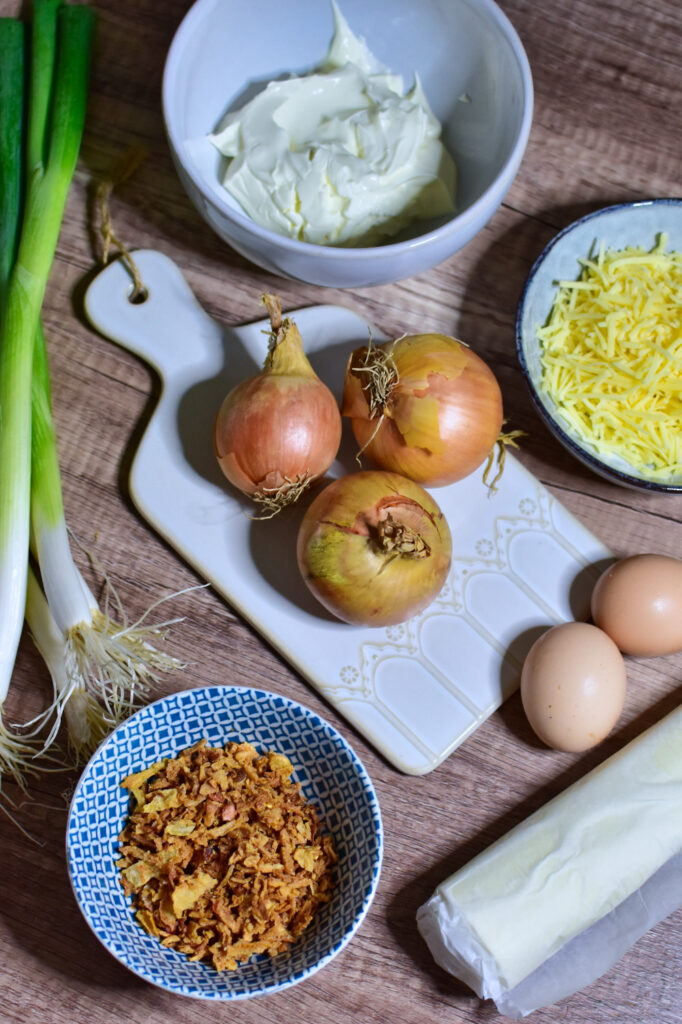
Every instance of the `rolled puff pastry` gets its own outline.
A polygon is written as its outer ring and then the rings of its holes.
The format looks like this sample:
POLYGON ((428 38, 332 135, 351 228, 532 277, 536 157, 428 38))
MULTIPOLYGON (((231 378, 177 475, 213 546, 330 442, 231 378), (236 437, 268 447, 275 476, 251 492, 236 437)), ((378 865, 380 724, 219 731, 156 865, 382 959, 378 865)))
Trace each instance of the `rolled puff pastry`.
POLYGON ((682 901, 682 722, 681 706, 532 815, 441 884, 417 913, 417 924, 436 961, 484 997, 491 998, 510 1015, 522 1015, 584 986, 605 971, 637 937, 682 901), (606 934, 610 937, 607 951, 601 951, 606 934))

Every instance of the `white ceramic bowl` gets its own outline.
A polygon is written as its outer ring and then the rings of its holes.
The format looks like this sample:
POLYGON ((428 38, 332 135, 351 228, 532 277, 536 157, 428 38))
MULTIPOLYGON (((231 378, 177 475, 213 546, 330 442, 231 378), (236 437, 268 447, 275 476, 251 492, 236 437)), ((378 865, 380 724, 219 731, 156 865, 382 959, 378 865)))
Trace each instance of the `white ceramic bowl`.
POLYGON ((582 440, 561 417, 552 399, 541 387, 542 369, 540 347, 536 331, 547 320, 557 291, 557 281, 577 279, 580 270, 579 259, 587 256, 592 248, 603 242, 606 247, 617 250, 630 246, 653 247, 659 233, 668 234, 668 248, 678 251, 682 250, 682 199, 657 199, 616 205, 598 210, 572 223, 556 236, 539 256, 529 274, 518 306, 516 324, 517 353, 536 409, 552 433, 574 456, 601 476, 623 486, 650 491, 682 492, 682 477, 671 475, 670 480, 654 481, 615 455, 603 456, 582 440))
POLYGON ((301 74, 313 69, 325 55, 333 33, 332 5, 321 0, 250 0, 198 0, 183 20, 170 47, 163 80, 163 111, 170 147, 180 178, 197 209, 228 244, 247 258, 271 272, 315 284, 337 287, 360 287, 404 279, 437 265, 471 240, 496 211, 514 178, 526 147, 532 118, 533 88, 527 57, 514 28, 492 0, 341 0, 340 7, 352 30, 363 38, 380 61, 410 84, 417 70, 431 106, 443 125, 443 140, 458 167, 457 214, 446 222, 414 229, 420 233, 402 240, 364 249, 327 247, 290 239, 256 225, 227 193, 219 178, 222 157, 206 138, 228 109, 237 109, 269 81, 290 72, 301 74))

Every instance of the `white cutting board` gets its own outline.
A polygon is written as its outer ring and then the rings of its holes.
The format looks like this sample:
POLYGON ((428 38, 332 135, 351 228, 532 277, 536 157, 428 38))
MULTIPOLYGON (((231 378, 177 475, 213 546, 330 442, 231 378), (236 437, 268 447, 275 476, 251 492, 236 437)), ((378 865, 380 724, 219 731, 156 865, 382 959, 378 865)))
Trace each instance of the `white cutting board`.
MULTIPOLYGON (((415 775, 430 772, 497 709, 518 685, 522 661, 533 639, 550 624, 586 616, 592 586, 610 552, 510 455, 497 494, 490 496, 478 471, 465 480, 432 492, 448 519, 453 539, 453 566, 441 595, 426 611, 404 624, 386 628, 353 627, 332 618, 307 591, 296 567, 295 540, 301 512, 295 507, 268 521, 254 521, 254 507, 224 480, 213 455, 213 420, 222 399, 235 383, 261 368, 267 347, 267 320, 235 328, 218 325, 200 306, 176 265, 157 251, 137 251, 134 256, 149 295, 145 303, 130 303, 131 278, 119 260, 107 266, 89 286, 84 304, 95 329, 151 364, 163 379, 162 393, 135 456, 130 481, 132 498, 147 521, 368 740, 399 770, 415 775)), ((368 339, 368 326, 358 315, 338 307, 323 306, 285 312, 296 321, 315 370, 339 396, 349 351, 368 339)), ((357 469, 353 439, 347 431, 331 477, 357 469)), ((251 681, 267 688, 267 679, 251 681)))

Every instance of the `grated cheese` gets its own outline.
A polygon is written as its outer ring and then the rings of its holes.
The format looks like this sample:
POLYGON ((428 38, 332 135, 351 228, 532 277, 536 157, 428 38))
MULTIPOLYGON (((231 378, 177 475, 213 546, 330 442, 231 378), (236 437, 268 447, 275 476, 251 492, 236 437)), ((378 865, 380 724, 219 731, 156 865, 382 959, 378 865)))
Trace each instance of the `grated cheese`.
POLYGON ((579 260, 582 270, 577 281, 561 281, 547 324, 538 330, 542 368, 541 387, 554 402, 559 413, 578 438, 604 456, 619 456, 645 478, 668 481, 682 472, 682 253, 665 251, 667 237, 661 234, 650 252, 636 246, 617 251, 600 246, 596 257, 579 260))

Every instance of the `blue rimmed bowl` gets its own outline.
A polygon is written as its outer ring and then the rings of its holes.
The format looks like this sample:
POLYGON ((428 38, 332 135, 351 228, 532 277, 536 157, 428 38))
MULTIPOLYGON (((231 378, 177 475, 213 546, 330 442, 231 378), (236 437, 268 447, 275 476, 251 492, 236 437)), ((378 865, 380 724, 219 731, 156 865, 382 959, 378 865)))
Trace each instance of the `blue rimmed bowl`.
POLYGON ((304 980, 331 961, 348 943, 365 917, 378 886, 383 852, 383 831, 379 805, 370 778, 354 751, 332 726, 310 710, 282 696, 250 688, 225 686, 192 689, 163 698, 143 708, 120 726, 104 741, 84 770, 73 797, 68 818, 66 846, 69 875, 75 897, 90 928, 105 947, 123 965, 152 984, 181 995, 209 1000, 235 1000, 273 993, 304 980), (249 741, 260 751, 274 750, 289 756, 304 795, 318 807, 323 824, 332 833, 339 859, 333 899, 319 909, 303 936, 284 954, 256 957, 236 970, 219 972, 207 964, 190 962, 184 955, 164 947, 140 927, 124 894, 116 865, 118 838, 128 814, 129 796, 119 783, 128 774, 177 753, 204 738, 214 747, 230 741, 249 741))
POLYGON ((562 417, 554 402, 541 386, 542 370, 540 345, 536 330, 545 324, 550 313, 560 280, 575 280, 580 272, 579 259, 584 258, 603 242, 606 248, 617 250, 630 246, 640 246, 647 250, 654 246, 660 233, 667 235, 667 248, 682 252, 682 198, 663 198, 608 206, 578 219, 556 235, 535 262, 529 274, 517 308, 516 327, 517 354, 535 407, 545 424, 566 449, 597 474, 619 485, 645 491, 682 493, 682 475, 672 476, 666 480, 653 480, 617 456, 601 454, 577 435, 562 417))

